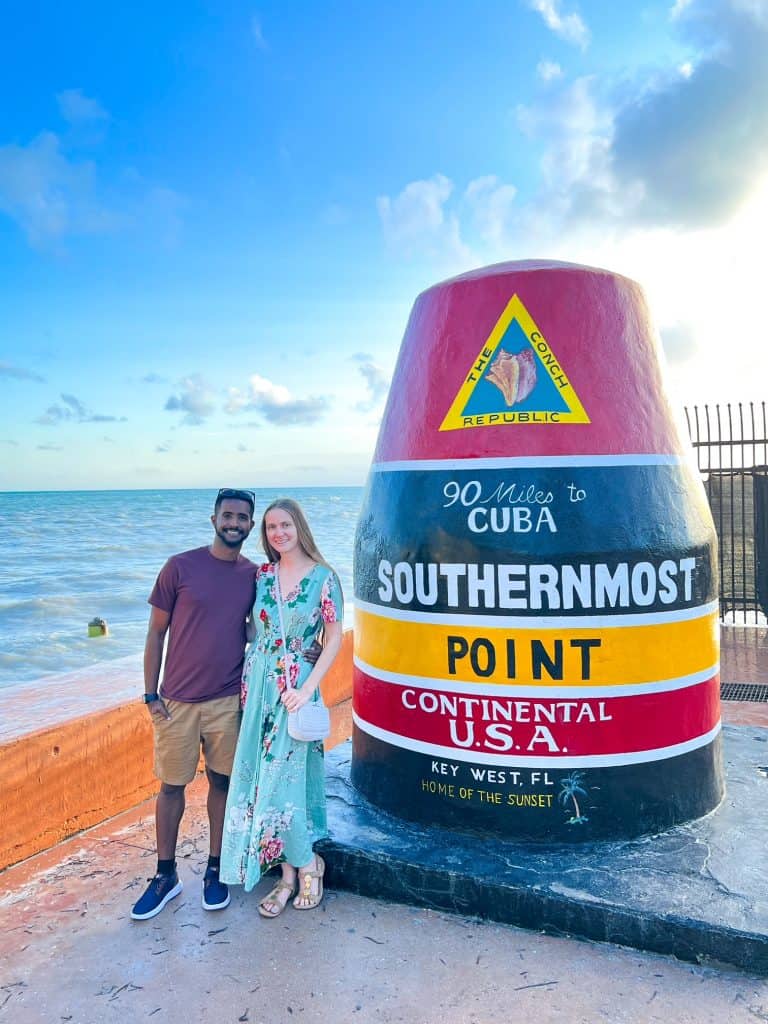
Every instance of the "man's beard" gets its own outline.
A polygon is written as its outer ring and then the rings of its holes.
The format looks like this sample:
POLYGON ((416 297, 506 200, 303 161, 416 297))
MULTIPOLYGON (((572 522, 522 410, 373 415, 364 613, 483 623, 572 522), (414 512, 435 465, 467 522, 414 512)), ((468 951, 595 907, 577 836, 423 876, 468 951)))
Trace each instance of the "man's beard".
POLYGON ((227 536, 223 530, 216 529, 216 536, 229 548, 235 548, 240 547, 246 538, 247 534, 243 531, 237 529, 238 537, 236 538, 227 536))

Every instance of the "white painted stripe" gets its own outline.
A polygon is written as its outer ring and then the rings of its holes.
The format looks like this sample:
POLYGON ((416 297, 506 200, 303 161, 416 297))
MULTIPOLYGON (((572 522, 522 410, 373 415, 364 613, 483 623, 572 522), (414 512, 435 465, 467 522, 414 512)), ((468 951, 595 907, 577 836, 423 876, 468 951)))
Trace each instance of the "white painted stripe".
POLYGON ((556 629, 599 628, 647 626, 694 620, 718 613, 719 607, 717 600, 701 605, 688 608, 654 612, 608 615, 593 615, 588 612, 566 616, 530 616, 463 614, 451 612, 439 612, 413 611, 374 604, 355 598, 355 606, 370 614, 387 619, 437 625, 515 629, 556 629))
POLYGON ((681 677, 643 683, 597 687, 591 686, 561 686, 557 684, 519 686, 512 684, 489 684, 484 680, 475 683, 439 678, 424 677, 397 673, 373 667, 359 657, 353 656, 354 665, 375 679, 398 686, 467 694, 479 698, 499 698, 506 697, 560 700, 567 698, 592 699, 643 695, 674 691, 698 685, 709 680, 719 672, 719 663, 707 669, 681 677))
POLYGON ((546 757, 535 756, 531 757, 496 753, 488 754, 419 741, 386 731, 363 720, 357 713, 353 712, 353 720, 358 727, 369 735, 402 749, 455 761, 513 767, 549 768, 558 769, 585 767, 591 768, 620 766, 658 761, 684 754, 706 745, 717 736, 721 728, 720 721, 710 732, 686 742, 652 750, 623 754, 571 756, 550 755, 546 757))
POLYGON ((691 456, 684 454, 637 454, 627 453, 612 455, 554 455, 482 458, 453 458, 441 460, 420 459, 373 463, 370 472, 432 471, 454 472, 487 469, 522 469, 592 467, 597 468, 608 466, 691 465, 691 456))

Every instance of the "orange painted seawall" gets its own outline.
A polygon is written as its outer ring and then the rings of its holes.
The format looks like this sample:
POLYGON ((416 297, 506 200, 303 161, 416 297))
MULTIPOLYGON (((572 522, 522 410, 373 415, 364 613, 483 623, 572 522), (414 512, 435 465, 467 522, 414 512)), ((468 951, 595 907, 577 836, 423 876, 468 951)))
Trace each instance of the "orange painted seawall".
MULTIPOLYGON (((138 700, 68 720, 0 742, 0 866, 1 870, 143 801, 159 788, 152 769, 152 728, 146 711, 138 700)), ((351 736, 352 630, 345 632, 341 652, 320 687, 331 712, 332 733, 325 746, 329 749, 351 736)))

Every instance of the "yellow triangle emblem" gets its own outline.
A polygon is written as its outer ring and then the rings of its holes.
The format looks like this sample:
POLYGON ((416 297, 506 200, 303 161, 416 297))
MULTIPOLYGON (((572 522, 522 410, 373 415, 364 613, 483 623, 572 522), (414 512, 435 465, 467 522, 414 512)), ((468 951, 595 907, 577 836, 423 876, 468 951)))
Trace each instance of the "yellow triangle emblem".
POLYGON ((510 424, 561 423, 590 423, 589 418, 564 369, 516 293, 510 300, 470 368, 439 429, 443 431, 510 424))

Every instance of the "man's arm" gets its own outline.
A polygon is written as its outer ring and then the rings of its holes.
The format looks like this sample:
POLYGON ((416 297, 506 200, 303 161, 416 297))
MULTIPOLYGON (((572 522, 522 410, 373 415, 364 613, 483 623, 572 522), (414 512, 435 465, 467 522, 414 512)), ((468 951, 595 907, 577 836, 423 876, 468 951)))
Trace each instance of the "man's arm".
MULTIPOLYGON (((162 660, 164 641, 170 622, 170 614, 152 605, 145 646, 144 657, 144 681, 146 694, 157 694, 162 660)), ((162 699, 158 699, 146 704, 151 717, 157 715, 169 719, 170 715, 162 699)))
POLYGON ((314 666, 323 652, 324 647, 324 643, 317 639, 316 638, 306 650, 303 656, 305 661, 314 666))

